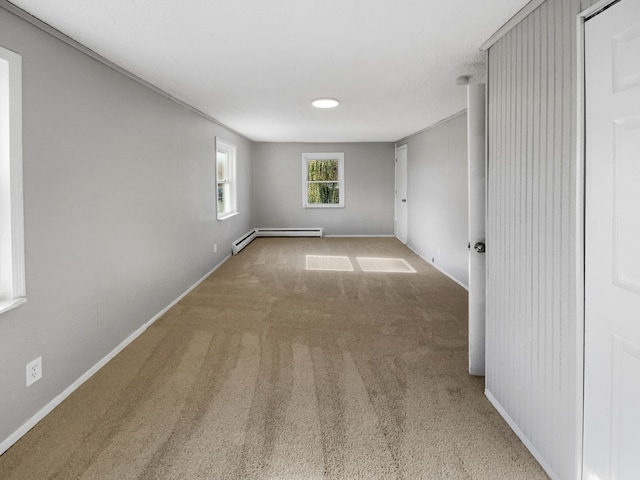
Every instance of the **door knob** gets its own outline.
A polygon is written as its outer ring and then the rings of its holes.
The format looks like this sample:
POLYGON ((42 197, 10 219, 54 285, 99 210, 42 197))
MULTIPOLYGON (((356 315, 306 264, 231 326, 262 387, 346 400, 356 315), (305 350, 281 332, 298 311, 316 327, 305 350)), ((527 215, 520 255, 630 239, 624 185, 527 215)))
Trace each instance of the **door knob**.
POLYGON ((482 242, 478 242, 474 245, 474 249, 475 249, 477 253, 485 253, 485 244, 482 242))
POLYGON ((401 201, 404 203, 408 202, 407 201, 407 199, 402 199, 401 201))

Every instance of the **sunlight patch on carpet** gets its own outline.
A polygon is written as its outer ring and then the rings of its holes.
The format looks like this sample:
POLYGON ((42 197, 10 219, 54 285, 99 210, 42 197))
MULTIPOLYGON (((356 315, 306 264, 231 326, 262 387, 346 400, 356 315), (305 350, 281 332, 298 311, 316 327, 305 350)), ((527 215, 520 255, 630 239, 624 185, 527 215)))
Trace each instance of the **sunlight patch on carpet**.
POLYGON ((330 256, 310 255, 306 255, 306 270, 342 271, 354 271, 353 265, 347 256, 330 256))
POLYGON ((375 272, 398 273, 416 273, 416 270, 411 267, 406 260, 399 258, 385 258, 363 257, 355 257, 358 263, 363 272, 375 272))

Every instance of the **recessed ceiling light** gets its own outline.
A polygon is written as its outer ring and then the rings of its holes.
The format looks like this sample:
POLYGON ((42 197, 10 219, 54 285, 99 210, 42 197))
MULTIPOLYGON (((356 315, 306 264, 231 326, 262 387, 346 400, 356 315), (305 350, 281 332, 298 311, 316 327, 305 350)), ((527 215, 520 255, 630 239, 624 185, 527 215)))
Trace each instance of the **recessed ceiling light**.
POLYGON ((312 101, 312 105, 317 108, 321 108, 325 109, 338 107, 339 101, 333 98, 318 98, 312 101))

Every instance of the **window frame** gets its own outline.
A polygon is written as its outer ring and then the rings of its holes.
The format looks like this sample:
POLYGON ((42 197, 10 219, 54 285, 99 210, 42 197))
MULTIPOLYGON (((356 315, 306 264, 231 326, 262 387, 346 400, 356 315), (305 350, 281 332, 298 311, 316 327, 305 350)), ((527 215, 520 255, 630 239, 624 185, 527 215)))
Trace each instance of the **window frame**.
POLYGON ((4 97, 0 103, 0 138, 7 140, 0 145, 0 315, 26 302, 24 230, 22 144, 22 59, 20 55, 0 46, 0 96, 4 97))
POLYGON ((215 177, 216 219, 223 220, 238 214, 237 203, 236 159, 237 157, 237 146, 218 137, 216 137, 215 156, 215 177), (219 181, 218 174, 218 153, 225 153, 227 156, 227 163, 225 167, 226 179, 222 182, 219 181), (220 203, 219 192, 219 185, 223 183, 228 186, 228 199, 225 200, 225 211, 221 212, 219 210, 220 203))
POLYGON ((344 208, 345 204, 345 186, 344 163, 344 152, 320 152, 318 153, 302 153, 302 204, 303 208, 344 208), (308 180, 308 165, 310 160, 338 160, 338 181, 330 183, 338 183, 338 191, 339 199, 338 203, 328 204, 308 203, 308 187, 309 183, 320 183, 308 180))

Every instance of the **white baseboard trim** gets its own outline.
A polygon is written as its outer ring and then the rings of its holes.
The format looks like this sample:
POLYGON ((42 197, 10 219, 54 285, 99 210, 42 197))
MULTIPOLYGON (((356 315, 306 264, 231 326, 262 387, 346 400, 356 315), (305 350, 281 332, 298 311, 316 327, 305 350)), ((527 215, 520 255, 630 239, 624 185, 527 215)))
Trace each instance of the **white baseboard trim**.
POLYGON ((426 258, 419 253, 407 243, 406 246, 413 252, 433 267, 463 288, 468 291, 469 287, 458 280, 431 261, 426 258))
POLYGON ((0 443, 0 456, 6 451, 63 401, 119 353, 137 338, 150 326, 194 289, 232 256, 228 255, 218 264, 177 298, 134 332, 68 387, 47 404, 24 424, 0 443))
POLYGON ((272 228, 267 228, 264 227, 260 228, 254 228, 255 232, 258 237, 324 237, 324 227, 294 227, 272 228))
POLYGON ((492 394, 488 389, 485 389, 485 395, 514 432, 549 476, 552 480, 560 480, 560 477, 556 474, 548 463, 522 431, 496 398, 492 394))
POLYGON ((360 235, 355 234, 353 235, 325 235, 325 238, 393 238, 396 236, 392 234, 390 235, 382 234, 360 235))
POLYGON ((295 228, 287 227, 285 228, 254 228, 237 240, 232 245, 232 252, 235 256, 237 254, 248 245, 257 237, 324 237, 324 227, 303 227, 295 228))

